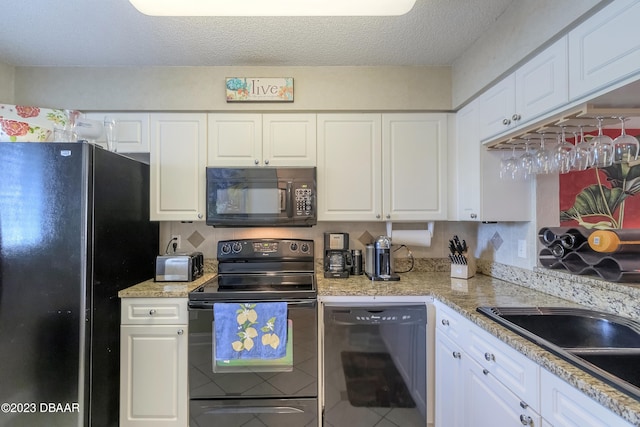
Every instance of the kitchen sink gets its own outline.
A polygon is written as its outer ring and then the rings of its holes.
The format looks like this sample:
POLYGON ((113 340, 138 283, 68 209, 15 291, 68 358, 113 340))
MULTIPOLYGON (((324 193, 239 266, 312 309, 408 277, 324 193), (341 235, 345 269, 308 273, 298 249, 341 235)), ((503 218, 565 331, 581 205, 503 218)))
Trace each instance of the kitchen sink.
POLYGON ((620 316, 587 309, 555 307, 478 307, 477 311, 487 316, 491 319, 557 355, 578 367, 590 373, 636 399, 640 399, 640 332, 640 323, 620 316))

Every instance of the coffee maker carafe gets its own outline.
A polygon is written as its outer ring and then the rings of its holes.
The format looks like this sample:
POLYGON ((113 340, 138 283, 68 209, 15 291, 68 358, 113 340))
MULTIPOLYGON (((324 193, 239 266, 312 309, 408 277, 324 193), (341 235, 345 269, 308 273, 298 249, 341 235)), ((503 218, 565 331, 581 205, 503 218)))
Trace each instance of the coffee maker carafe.
POLYGON ((348 278, 352 262, 352 258, 349 249, 349 233, 334 233, 326 232, 324 235, 324 278, 348 278))
POLYGON ((370 271, 372 280, 395 281, 400 280, 400 278, 393 270, 393 256, 391 248, 391 238, 387 236, 379 236, 376 240, 373 246, 373 267, 370 271))

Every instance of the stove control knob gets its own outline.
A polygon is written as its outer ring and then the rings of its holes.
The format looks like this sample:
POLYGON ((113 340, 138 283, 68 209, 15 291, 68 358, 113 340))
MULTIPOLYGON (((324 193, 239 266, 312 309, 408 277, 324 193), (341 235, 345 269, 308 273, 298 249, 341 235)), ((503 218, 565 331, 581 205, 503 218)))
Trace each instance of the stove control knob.
POLYGON ((298 244, 295 242, 294 242, 290 244, 290 249, 293 253, 294 252, 298 250, 298 244))
POLYGON ((304 254, 305 253, 309 252, 310 249, 308 244, 304 243, 301 246, 301 250, 304 254))
POLYGON ((241 252, 242 248, 242 246, 241 242, 234 242, 232 247, 233 253, 237 253, 241 252))
POLYGON ((225 255, 230 253, 231 251, 231 245, 228 243, 224 243, 221 247, 220 249, 221 253, 225 255))

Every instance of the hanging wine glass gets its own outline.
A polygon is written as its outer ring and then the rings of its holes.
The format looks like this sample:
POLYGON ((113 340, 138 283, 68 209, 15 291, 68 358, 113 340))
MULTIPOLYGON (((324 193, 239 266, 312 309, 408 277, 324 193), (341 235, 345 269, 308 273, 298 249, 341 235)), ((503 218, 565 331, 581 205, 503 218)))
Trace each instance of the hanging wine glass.
POLYGON ((513 153, 505 157, 505 152, 503 152, 500 164, 500 179, 513 179, 516 166, 517 159, 515 156, 514 148, 513 153))
POLYGON ((520 156, 519 161, 519 168, 520 176, 525 180, 532 178, 535 174, 535 159, 534 155, 530 150, 530 137, 525 139, 525 146, 524 153, 520 156))
POLYGON ((571 154, 574 147, 574 145, 566 141, 566 135, 565 130, 566 126, 561 126, 561 133, 558 137, 558 141, 554 150, 554 164, 558 172, 562 174, 569 173, 571 169, 572 162, 572 158, 571 154))
POLYGON ((555 172, 554 161, 552 150, 548 147, 545 147, 545 134, 541 132, 540 137, 540 147, 535 155, 536 173, 541 174, 550 174, 555 172))
POLYGON ((598 135, 591 140, 591 166, 599 168, 603 168, 611 166, 613 163, 613 141, 611 137, 603 134, 603 117, 596 117, 598 124, 598 135))
POLYGON ((592 164, 592 144, 585 140, 583 127, 582 124, 579 128, 579 132, 574 132, 575 142, 572 153, 572 162, 571 169, 577 171, 587 170, 592 164))
POLYGON ((613 140, 613 149, 614 153, 613 158, 613 163, 627 163, 630 161, 637 159, 639 144, 638 140, 634 137, 626 133, 625 126, 625 117, 617 117, 621 122, 621 134, 613 140))

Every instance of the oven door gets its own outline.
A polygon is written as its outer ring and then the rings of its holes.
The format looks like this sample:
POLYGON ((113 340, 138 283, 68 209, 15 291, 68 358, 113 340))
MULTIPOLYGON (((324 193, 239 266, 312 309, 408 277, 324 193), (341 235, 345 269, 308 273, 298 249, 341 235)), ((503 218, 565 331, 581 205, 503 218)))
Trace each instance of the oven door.
POLYGON ((190 302, 189 313, 189 381, 190 399, 267 398, 317 398, 318 387, 317 382, 318 375, 317 300, 313 299, 287 300, 288 316, 290 322, 292 342, 290 346, 292 353, 292 360, 289 366, 273 366, 269 364, 255 366, 245 369, 218 369, 214 358, 213 313, 213 302, 190 302))

